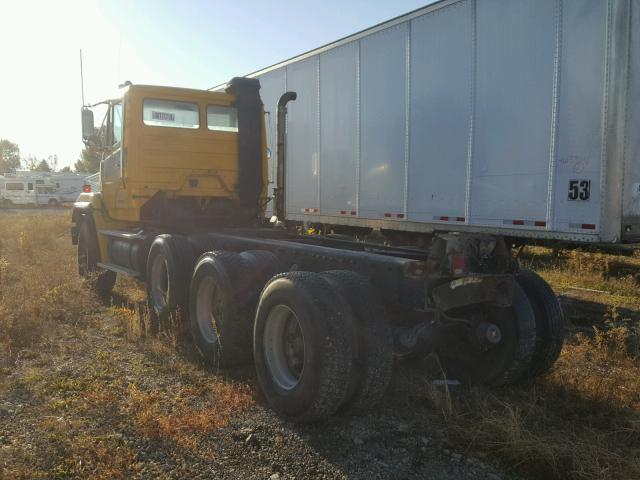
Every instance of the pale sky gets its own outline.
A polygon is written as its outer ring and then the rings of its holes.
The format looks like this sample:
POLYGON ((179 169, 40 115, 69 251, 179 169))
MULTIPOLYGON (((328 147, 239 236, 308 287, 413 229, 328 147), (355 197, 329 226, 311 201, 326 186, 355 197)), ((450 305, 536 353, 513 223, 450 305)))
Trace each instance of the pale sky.
POLYGON ((25 0, 0 0, 0 137, 18 144, 23 158, 31 154, 41 159, 57 153, 60 167, 74 164, 82 148, 80 137, 80 118, 81 96, 78 50, 83 49, 84 62, 85 98, 88 103, 94 103, 114 95, 118 84, 128 79, 134 83, 178 86, 204 89, 277 62, 428 4, 431 0, 368 0, 336 1, 283 0, 275 2, 252 0, 221 1, 205 0, 139 0, 71 0, 47 1, 25 0))

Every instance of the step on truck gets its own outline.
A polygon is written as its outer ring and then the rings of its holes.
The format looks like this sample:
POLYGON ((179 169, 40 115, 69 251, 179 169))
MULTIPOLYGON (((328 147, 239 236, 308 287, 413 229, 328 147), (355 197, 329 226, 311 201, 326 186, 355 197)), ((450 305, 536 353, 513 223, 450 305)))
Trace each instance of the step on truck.
MULTIPOLYGON (((389 384, 394 360, 436 354, 449 379, 502 387, 549 372, 560 353, 564 337, 564 316, 554 292, 538 274, 519 266, 513 241, 564 240, 614 243, 630 239, 636 230, 620 185, 636 181, 638 130, 627 130, 631 121, 626 96, 638 99, 637 69, 627 40, 638 32, 637 1, 586 2, 579 16, 563 11, 564 36, 605 3, 606 47, 599 50, 607 59, 607 90, 584 86, 565 52, 547 80, 558 85, 569 78, 582 96, 572 108, 605 101, 609 105, 594 116, 599 117, 602 147, 593 151, 591 131, 556 129, 553 134, 557 147, 549 148, 550 138, 534 137, 547 146, 545 155, 535 156, 516 147, 531 145, 530 134, 508 138, 519 122, 524 130, 532 111, 516 102, 493 110, 493 125, 506 127, 505 136, 483 125, 495 95, 475 95, 473 138, 463 157, 474 165, 461 171, 467 180, 447 186, 451 209, 464 202, 470 214, 452 223, 414 215, 376 218, 375 209, 395 211, 383 203, 396 184, 384 181, 384 173, 418 154, 434 167, 407 175, 430 193, 430 173, 439 178, 454 168, 456 135, 444 136, 435 151, 428 142, 414 145, 408 158, 404 141, 397 153, 384 146, 391 127, 413 128, 412 119, 385 117, 375 108, 406 101, 405 90, 368 98, 366 83, 372 81, 366 55, 359 55, 358 138, 354 152, 336 147, 353 139, 342 114, 328 118, 314 110, 339 97, 321 97, 326 92, 294 79, 304 68, 287 63, 286 87, 266 112, 259 92, 264 78, 237 77, 216 92, 140 85, 126 85, 120 97, 107 101, 106 127, 97 138, 92 109, 82 109, 83 140, 104 149, 99 189, 81 194, 72 211, 72 242, 78 246, 79 272, 100 295, 108 296, 118 274, 134 277, 146 285, 151 327, 155 331, 171 320, 188 324, 194 347, 210 365, 222 367, 254 363, 259 386, 268 404, 279 414, 298 422, 321 420, 339 412, 365 412, 379 402, 389 384), (301 212, 298 203, 306 191, 330 185, 295 176, 305 168, 314 168, 321 177, 345 182, 335 165, 357 169, 362 203, 379 195, 380 206, 361 210, 345 206, 351 221, 332 221, 339 216, 316 202, 301 212), (522 223, 489 222, 486 212, 515 208, 508 184, 518 185, 523 197, 516 204, 536 211, 544 203, 545 226, 528 217, 517 217, 522 223), (588 163, 574 171, 556 156, 560 148, 588 163), (578 222, 594 222, 597 229, 564 226, 565 216, 575 214, 578 222), (378 145, 385 147, 375 166, 366 152, 378 145), (308 124, 321 118, 322 124, 311 129, 313 144, 305 144, 308 124), (270 126, 276 124, 273 156, 268 138, 270 126), (509 140, 512 163, 500 164, 509 140), (368 176, 382 175, 374 190, 364 179, 368 176), (337 142, 335 151, 322 142, 328 133, 337 142), (545 188, 539 188, 538 172, 546 172, 545 188), (560 80, 554 70, 566 69, 560 80), (587 158, 570 152, 588 152, 587 158), (491 184, 493 177, 508 177, 491 184)), ((479 14, 499 1, 443 2, 356 37, 358 43, 405 22, 423 21, 422 15, 465 11, 473 20, 478 53, 483 36, 500 34, 481 25, 495 17, 479 14)), ((509 14, 525 7, 556 23, 558 10, 538 11, 539 5, 572 6, 569 2, 510 2, 509 14)), ((509 50, 539 47, 511 28, 499 30, 509 38, 491 45, 509 50)), ((419 101, 411 97, 410 111, 441 116, 443 104, 428 96, 419 101)), ((411 40, 411 56, 404 52, 398 62, 421 61, 420 50, 434 45, 411 40)), ((551 97, 547 106, 558 113, 553 121, 562 126, 562 98, 551 97)), ((517 75, 502 80, 512 88, 531 79, 517 75)), ((329 72, 320 59, 310 83, 329 72)), ((462 29, 440 28, 441 35, 458 35, 462 29)), ((481 56, 474 61, 476 73, 484 69, 481 56)), ((581 42, 563 42, 564 48, 579 48, 581 42)), ((420 68, 413 64, 399 70, 414 72, 420 68)), ((536 56, 557 55, 557 47, 536 56)), ((509 65, 494 62, 493 68, 509 69, 509 65)), ((418 30, 413 24, 402 32, 418 30)))

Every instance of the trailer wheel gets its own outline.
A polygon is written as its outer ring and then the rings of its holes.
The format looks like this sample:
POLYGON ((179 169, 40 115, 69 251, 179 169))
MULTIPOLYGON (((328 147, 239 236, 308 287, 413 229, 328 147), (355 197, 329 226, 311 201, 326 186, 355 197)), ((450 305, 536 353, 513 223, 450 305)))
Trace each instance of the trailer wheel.
POLYGON ((59 203, 57 199, 51 198, 48 202, 48 206, 51 208, 55 208, 59 206, 59 203))
POLYGON ((161 324, 165 323, 171 315, 186 315, 186 307, 191 268, 193 261, 191 247, 183 236, 165 234, 155 238, 149 250, 146 269, 146 281, 148 302, 151 319, 151 333, 157 333, 161 324))
POLYGON ((379 403, 385 393, 391 379, 393 362, 393 339, 386 312, 383 306, 374 293, 370 284, 365 278, 351 271, 337 270, 323 272, 322 275, 336 288, 343 293, 355 315, 355 345, 353 363, 354 372, 349 390, 348 398, 341 408, 344 412, 355 413, 364 413, 379 403))
POLYGON ((536 341, 532 364, 527 375, 533 377, 543 374, 550 370, 559 356, 564 342, 565 319, 561 306, 555 293, 546 281, 533 271, 526 269, 521 269, 516 279, 527 295, 532 305, 535 316, 536 328, 536 341))
POLYGON ((492 386, 502 386, 516 382, 526 375, 531 366, 536 342, 535 319, 533 308, 523 289, 516 284, 514 289, 513 304, 509 307, 501 307, 488 304, 475 306, 473 310, 468 309, 464 312, 456 312, 456 316, 464 320, 447 323, 439 328, 437 351, 444 370, 449 378, 471 383, 485 384, 492 386))
POLYGON ((100 260, 100 255, 98 241, 93 220, 91 216, 85 216, 79 228, 77 249, 78 265, 78 271, 80 276, 85 279, 88 285, 103 299, 107 299, 111 293, 116 281, 116 273, 112 271, 102 269, 97 266, 100 260))
POLYGON ((253 349, 258 382, 268 403, 276 412, 297 422, 308 422, 321 420, 334 414, 344 402, 348 395, 352 372, 354 316, 349 305, 338 290, 319 274, 296 271, 281 274, 271 279, 262 292, 256 314, 253 349))
POLYGON ((245 364, 251 361, 251 344, 252 310, 243 291, 242 285, 245 278, 242 258, 239 253, 217 251, 203 254, 196 263, 191 281, 189 300, 191 332, 197 348, 207 362, 217 366, 231 366, 245 364))

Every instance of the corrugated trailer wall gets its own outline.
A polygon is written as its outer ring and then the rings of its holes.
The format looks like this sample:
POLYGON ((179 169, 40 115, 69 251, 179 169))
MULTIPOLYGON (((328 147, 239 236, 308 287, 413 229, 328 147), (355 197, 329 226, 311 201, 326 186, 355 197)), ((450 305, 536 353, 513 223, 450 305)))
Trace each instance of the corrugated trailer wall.
POLYGON ((633 0, 631 7, 630 57, 628 95, 626 100, 627 108, 627 114, 625 144, 625 162, 624 185, 623 214, 623 226, 625 233, 640 237, 640 0, 633 0))
POLYGON ((279 96, 289 89, 298 93, 298 99, 289 104, 287 139, 287 217, 291 219, 380 227, 411 231, 430 231, 436 228, 477 230, 535 237, 614 241, 620 239, 623 149, 616 144, 626 144, 624 211, 640 213, 638 118, 638 41, 640 0, 448 0, 254 74, 260 79, 267 118, 271 181, 275 181, 276 107, 279 96), (623 142, 610 131, 624 126, 626 117, 628 125, 623 142), (627 97, 627 79, 633 87, 627 97))

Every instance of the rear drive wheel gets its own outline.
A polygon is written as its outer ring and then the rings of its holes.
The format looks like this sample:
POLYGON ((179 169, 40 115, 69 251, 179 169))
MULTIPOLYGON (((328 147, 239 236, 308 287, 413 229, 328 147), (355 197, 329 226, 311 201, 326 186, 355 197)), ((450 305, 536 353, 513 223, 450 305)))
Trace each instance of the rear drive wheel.
POLYGON ((89 216, 83 219, 79 229, 77 251, 79 275, 86 280, 87 284, 102 298, 106 300, 111 293, 116 280, 116 273, 114 272, 102 269, 97 266, 100 260, 100 252, 94 223, 92 218, 89 216))
POLYGON ((309 422, 324 419, 335 413, 347 398, 352 374, 354 314, 341 293, 319 274, 307 272, 289 272, 277 276, 270 280, 261 295, 256 314, 253 349, 258 382, 268 403, 276 412, 297 422, 309 422))
POLYGON ((451 314, 457 320, 445 322, 438 330, 438 354, 443 367, 449 378, 467 382, 498 386, 514 383, 526 375, 531 365, 535 347, 536 336, 534 311, 525 292, 516 284, 514 289, 513 304, 509 307, 502 307, 490 304, 473 306, 473 308, 451 314))
POLYGON ((190 310, 190 327, 195 344, 202 355, 209 363, 221 366, 231 366, 250 363, 252 356, 251 346, 254 314, 260 291, 269 278, 278 272, 279 266, 277 258, 271 252, 257 251, 249 251, 240 253, 216 251, 203 254, 197 261, 191 281, 189 306, 190 310))
POLYGON ((151 246, 149 251, 146 269, 146 276, 147 296, 151 320, 150 326, 152 333, 157 333, 161 324, 164 324, 172 316, 177 318, 186 315, 187 311, 188 288, 193 257, 190 245, 182 235, 165 235, 157 236, 151 246))
POLYGON ((392 375, 393 357, 393 339, 386 312, 383 306, 374 293, 370 284, 365 278, 351 271, 337 270, 323 272, 322 275, 339 291, 344 295, 354 313, 356 322, 354 335, 356 342, 353 361, 354 372, 349 390, 349 397, 341 408, 348 413, 363 413, 370 409, 380 402, 389 384, 392 375))
POLYGON ((563 346, 565 331, 565 319, 561 306, 555 293, 546 281, 533 271, 526 269, 521 269, 516 278, 518 282, 528 297, 532 305, 535 316, 536 330, 536 336, 535 349, 532 362, 528 375, 534 377, 545 373, 551 369, 559 356, 563 346))

